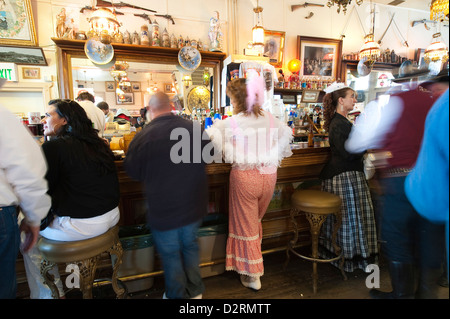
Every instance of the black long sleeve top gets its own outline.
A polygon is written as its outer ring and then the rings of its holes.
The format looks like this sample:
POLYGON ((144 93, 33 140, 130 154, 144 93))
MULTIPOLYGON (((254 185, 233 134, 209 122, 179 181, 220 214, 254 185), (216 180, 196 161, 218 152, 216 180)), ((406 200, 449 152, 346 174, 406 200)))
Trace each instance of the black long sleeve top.
POLYGON ((325 166, 321 172, 320 177, 322 179, 329 179, 344 172, 351 171, 364 171, 363 158, 364 153, 354 154, 347 152, 344 145, 352 129, 352 123, 345 117, 336 112, 331 121, 329 129, 329 139, 331 154, 330 161, 325 166))
POLYGON ((178 228, 200 220, 207 212, 208 191, 207 186, 207 177, 201 152, 210 139, 202 140, 200 127, 195 128, 193 122, 171 114, 160 116, 154 119, 139 132, 131 142, 124 161, 124 166, 127 173, 131 178, 143 182, 147 201, 147 222, 150 227, 162 231, 178 228))
POLYGON ((118 177, 115 170, 105 174, 100 173, 98 166, 92 161, 83 164, 72 154, 84 151, 81 143, 68 140, 66 139, 58 138, 44 143, 42 146, 48 165, 48 170, 46 176, 49 188, 48 192, 52 199, 52 208, 54 213, 59 216, 68 216, 72 218, 89 218, 102 215, 108 212, 118 206, 120 197, 118 177))

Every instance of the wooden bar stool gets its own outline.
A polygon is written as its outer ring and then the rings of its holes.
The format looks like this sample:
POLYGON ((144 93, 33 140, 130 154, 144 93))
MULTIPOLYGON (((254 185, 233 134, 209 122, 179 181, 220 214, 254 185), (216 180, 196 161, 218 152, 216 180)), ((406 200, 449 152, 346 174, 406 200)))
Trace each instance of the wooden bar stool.
POLYGON ((295 191, 291 198, 292 207, 290 214, 294 229, 294 236, 293 240, 289 241, 287 247, 287 259, 285 265, 286 267, 290 259, 289 251, 300 257, 313 262, 313 293, 317 293, 317 284, 318 278, 317 267, 317 263, 328 263, 340 259, 340 269, 345 281, 347 278, 343 268, 344 260, 341 249, 336 243, 337 232, 340 227, 342 222, 341 209, 341 197, 330 193, 317 190, 305 189, 307 190, 299 190, 295 191), (330 213, 336 215, 336 221, 333 227, 332 242, 335 252, 337 256, 330 259, 325 259, 319 258, 318 249, 319 236, 322 225, 330 213), (311 256, 305 256, 295 251, 294 248, 298 240, 298 227, 296 219, 300 211, 305 212, 305 215, 310 224, 311 242, 311 247, 312 251, 311 256))
POLYGON ((51 289, 53 298, 59 299, 59 293, 54 281, 53 275, 48 273, 53 267, 59 264, 72 264, 77 265, 79 270, 80 290, 82 291, 83 299, 92 299, 92 289, 94 281, 97 264, 102 254, 106 252, 117 257, 114 267, 111 281, 113 289, 117 298, 123 298, 125 292, 125 288, 120 288, 118 284, 118 269, 122 262, 122 255, 123 251, 118 235, 119 227, 116 225, 102 235, 89 239, 78 241, 58 241, 42 238, 38 241, 38 247, 43 257, 41 265, 41 271, 46 283, 51 289))

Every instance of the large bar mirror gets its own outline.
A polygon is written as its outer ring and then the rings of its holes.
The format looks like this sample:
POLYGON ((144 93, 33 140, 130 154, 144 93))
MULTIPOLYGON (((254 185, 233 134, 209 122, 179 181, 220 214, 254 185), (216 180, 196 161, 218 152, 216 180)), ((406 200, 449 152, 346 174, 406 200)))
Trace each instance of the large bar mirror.
POLYGON ((132 116, 138 117, 140 109, 146 106, 152 94, 158 90, 166 92, 174 103, 174 107, 180 111, 190 114, 194 108, 211 109, 219 110, 220 92, 220 72, 225 54, 217 52, 202 52, 202 64, 193 72, 188 72, 178 65, 178 49, 155 47, 147 47, 124 44, 114 44, 115 57, 111 62, 104 65, 95 64, 88 59, 84 52, 84 41, 72 40, 52 39, 57 44, 60 63, 58 73, 58 80, 61 97, 74 99, 80 91, 86 90, 92 93, 96 98, 96 103, 105 100, 113 111, 123 108, 127 109, 132 116))

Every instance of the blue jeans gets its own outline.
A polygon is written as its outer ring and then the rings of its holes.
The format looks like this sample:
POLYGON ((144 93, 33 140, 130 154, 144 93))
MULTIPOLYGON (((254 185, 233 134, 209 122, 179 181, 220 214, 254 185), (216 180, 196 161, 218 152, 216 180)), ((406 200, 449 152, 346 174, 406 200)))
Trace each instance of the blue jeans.
POLYGON ((439 268, 443 260, 445 246, 444 245, 444 225, 434 224, 419 215, 410 203, 405 194, 404 187, 405 177, 382 178, 381 183, 383 187, 383 206, 380 226, 381 230, 382 249, 389 260, 407 263, 417 263, 418 267, 433 268, 439 268))
POLYGON ((20 236, 16 211, 16 207, 12 206, 2 207, 0 211, 0 299, 15 299, 17 287, 15 266, 16 268, 16 261, 19 250, 20 240, 20 236))
POLYGON ((197 240, 197 234, 201 221, 175 229, 166 231, 160 231, 152 229, 152 233, 156 248, 161 258, 164 272, 166 297, 170 299, 186 299, 191 298, 203 293, 204 287, 200 272, 199 264, 200 260, 199 255, 199 248, 197 240))

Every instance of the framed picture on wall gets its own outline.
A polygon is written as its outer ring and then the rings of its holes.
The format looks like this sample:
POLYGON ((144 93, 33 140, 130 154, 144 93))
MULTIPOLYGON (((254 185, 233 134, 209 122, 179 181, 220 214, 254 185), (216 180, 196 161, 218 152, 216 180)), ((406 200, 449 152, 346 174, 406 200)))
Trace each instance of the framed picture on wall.
POLYGON ((141 91, 141 83, 139 82, 131 82, 131 87, 133 92, 137 92, 141 91))
POLYGON ((0 46, 0 62, 4 62, 15 63, 19 65, 34 65, 47 66, 47 62, 44 54, 42 48, 38 47, 29 47, 7 46, 0 46))
POLYGON ((279 31, 264 30, 264 51, 263 56, 269 57, 269 63, 278 68, 281 68, 283 63, 284 48, 285 36, 285 32, 279 31))
POLYGON ((134 93, 125 93, 121 94, 117 94, 116 97, 116 104, 119 105, 133 105, 134 103, 134 93))
POLYGON ((40 73, 40 68, 35 68, 23 67, 22 70, 22 75, 23 79, 39 79, 41 78, 40 73))
POLYGON ((301 67, 299 76, 308 76, 315 77, 319 76, 325 78, 332 78, 337 79, 340 73, 342 50, 342 40, 340 40, 325 38, 298 36, 297 39, 297 51, 298 57, 301 62, 301 67))
POLYGON ((170 83, 164 83, 164 93, 168 94, 169 93, 173 93, 172 90, 172 84, 170 83))
POLYGON ((301 102, 304 103, 314 103, 318 102, 319 96, 321 91, 319 90, 303 90, 302 93, 301 102))
POLYGON ((0 43, 7 45, 32 46, 37 46, 37 40, 32 11, 31 0, 23 0, 19 1, 13 0, 0 0, 0 43))
POLYGON ((115 90, 115 82, 113 81, 106 81, 105 84, 105 91, 108 92, 114 92, 115 90))

